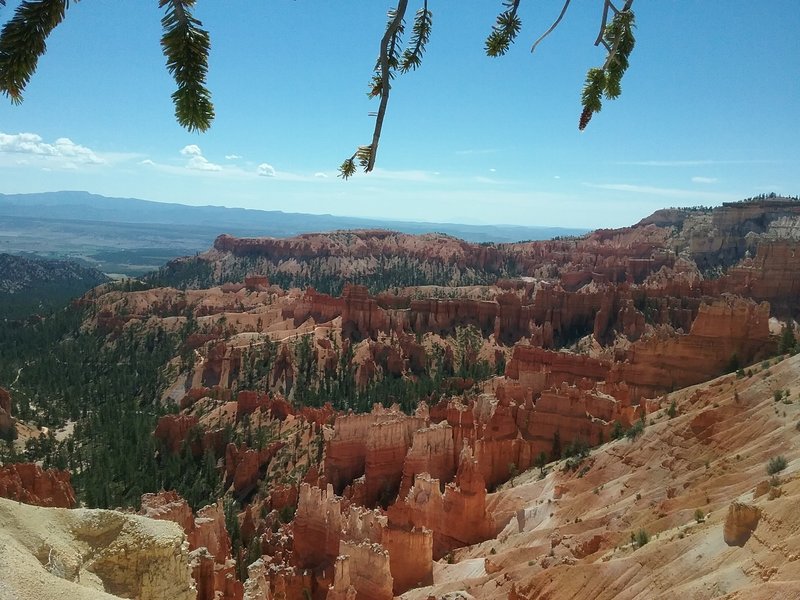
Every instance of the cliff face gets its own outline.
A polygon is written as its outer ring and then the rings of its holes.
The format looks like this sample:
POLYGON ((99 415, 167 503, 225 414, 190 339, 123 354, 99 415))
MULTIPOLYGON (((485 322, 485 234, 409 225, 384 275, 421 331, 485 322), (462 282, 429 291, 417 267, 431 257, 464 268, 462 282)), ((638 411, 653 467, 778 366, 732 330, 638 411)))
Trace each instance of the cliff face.
POLYGON ((241 582, 237 580, 234 569, 235 565, 231 556, 231 542, 225 524, 224 512, 221 503, 204 507, 195 516, 185 500, 173 491, 147 494, 142 497, 140 514, 152 519, 175 522, 181 527, 188 539, 188 558, 190 562, 191 574, 197 589, 197 600, 243 600, 243 587, 241 582))
POLYGON ((75 493, 71 484, 71 474, 67 471, 52 469, 44 470, 35 463, 18 463, 4 466, 0 466, 0 497, 7 498, 28 504, 47 507, 72 508, 76 503, 75 493))
POLYGON ((119 598, 195 600, 195 590, 190 575, 184 535, 177 525, 114 511, 80 509, 74 510, 34 507, 0 498, 0 565, 3 575, 0 587, 5 597, 24 599, 59 600, 74 598, 81 600, 108 600, 119 598))
POLYGON ((652 397, 665 392, 705 381, 724 372, 753 362, 768 355, 774 349, 769 330, 769 304, 757 304, 752 301, 728 296, 709 304, 702 305, 689 333, 685 335, 654 336, 633 344, 628 352, 626 361, 615 364, 609 377, 611 381, 625 382, 635 397, 652 397))
POLYGON ((372 425, 367 432, 365 467, 365 481, 364 502, 366 506, 373 506, 379 502, 385 506, 395 497, 400 486, 404 471, 404 465, 415 431, 425 426, 425 420, 417 417, 403 417, 372 425))
POLYGON ((388 510, 389 524, 399 529, 419 528, 430 529, 433 533, 433 559, 442 558, 449 550, 484 540, 492 535, 495 526, 486 511, 486 488, 478 463, 466 448, 462 453, 455 482, 447 485, 443 495, 437 481, 426 474, 418 475, 405 498, 401 498, 388 510))
POLYGON ((611 366, 609 362, 567 352, 556 352, 544 350, 533 346, 521 345, 515 345, 512 358, 506 369, 506 377, 518 381, 521 386, 530 388, 534 394, 538 394, 545 390, 564 383, 585 387, 589 387, 595 382, 602 381, 607 378, 611 366))
POLYGON ((404 459, 402 470, 402 480, 398 494, 399 498, 405 497, 412 486, 416 475, 426 473, 441 482, 448 482, 452 480, 456 472, 455 449, 452 427, 445 422, 418 429, 414 431, 411 445, 404 459))
POLYGON ((800 315, 796 300, 800 294, 800 242, 796 240, 764 241, 758 245, 752 258, 748 257, 732 268, 723 276, 717 280, 705 281, 703 287, 706 293, 713 294, 727 292, 761 301, 768 301, 779 315, 796 317, 800 315))
POLYGON ((181 448, 188 435, 190 430, 198 425, 199 421, 197 417, 190 415, 181 414, 175 415, 169 414, 160 418, 154 432, 154 437, 162 443, 164 447, 173 453, 177 453, 181 448))

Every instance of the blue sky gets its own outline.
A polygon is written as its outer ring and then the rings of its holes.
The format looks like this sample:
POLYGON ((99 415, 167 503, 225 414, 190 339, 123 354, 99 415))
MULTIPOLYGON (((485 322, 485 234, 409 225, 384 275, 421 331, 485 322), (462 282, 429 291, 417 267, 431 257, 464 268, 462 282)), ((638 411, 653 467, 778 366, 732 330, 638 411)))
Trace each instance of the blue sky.
MULTIPOLYGON (((483 42, 501 7, 500 0, 429 1, 434 14, 432 38, 421 68, 395 80, 375 172, 346 181, 336 178, 336 167, 360 145, 370 142, 376 101, 365 94, 386 19, 386 2, 199 0, 197 14, 212 35, 209 79, 218 118, 206 134, 190 134, 175 124, 170 96, 174 88, 160 51, 160 15, 155 2, 72 2, 65 21, 54 34, 19 107, 0 97, 0 193, 80 189, 100 194, 173 202, 426 221, 601 227, 630 225, 659 207, 718 203, 766 192, 800 194, 799 114, 800 110, 800 4, 795 0, 774 0, 764 3, 741 0, 636 0, 637 43, 619 100, 608 102, 583 133, 578 132, 579 98, 587 68, 602 64, 605 53, 593 46, 600 20, 600 0, 573 1, 560 27, 531 54, 529 45, 557 16, 562 2, 522 0, 522 36, 506 57, 491 59, 483 54, 483 42)), ((0 14, 4 22, 19 2, 9 1, 0 14)), ((409 15, 419 6, 410 0, 409 15)))

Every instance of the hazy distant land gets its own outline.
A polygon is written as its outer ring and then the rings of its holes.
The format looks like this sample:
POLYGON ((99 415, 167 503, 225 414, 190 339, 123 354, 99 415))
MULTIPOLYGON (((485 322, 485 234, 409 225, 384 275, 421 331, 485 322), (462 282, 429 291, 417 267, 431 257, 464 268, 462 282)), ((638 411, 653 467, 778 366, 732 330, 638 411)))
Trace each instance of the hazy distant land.
POLYGON ((224 233, 240 237, 268 236, 273 237, 288 237, 303 233, 345 229, 382 228, 413 234, 440 232, 474 242, 507 242, 548 239, 558 236, 582 235, 588 230, 580 228, 534 227, 506 225, 471 225, 448 223, 407 222, 210 206, 193 206, 155 202, 128 198, 112 198, 81 192, 67 191, 31 194, 0 194, 0 252, 20 255, 29 254, 51 258, 69 258, 111 274, 137 275, 156 269, 172 258, 189 255, 207 250, 218 235, 224 233))

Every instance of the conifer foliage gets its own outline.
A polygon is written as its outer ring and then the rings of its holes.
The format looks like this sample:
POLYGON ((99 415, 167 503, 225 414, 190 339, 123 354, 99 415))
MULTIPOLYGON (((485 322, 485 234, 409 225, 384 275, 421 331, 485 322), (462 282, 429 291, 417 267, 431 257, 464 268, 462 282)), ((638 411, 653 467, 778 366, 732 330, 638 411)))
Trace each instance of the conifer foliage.
POLYGON ((159 0, 159 7, 167 9, 161 21, 164 32, 161 41, 162 48, 167 60, 167 68, 174 78, 178 87, 172 96, 175 107, 175 113, 178 123, 190 131, 204 131, 209 128, 214 118, 214 109, 211 99, 211 95, 205 84, 208 67, 208 58, 210 46, 210 38, 208 32, 202 28, 202 23, 191 14, 196 0, 159 0))
MULTIPOLYGON (((216 117, 210 91, 206 85, 211 36, 192 12, 197 0, 159 0, 158 5, 163 11, 161 43, 168 70, 175 80, 177 88, 172 95, 177 123, 190 131, 206 131, 216 117)), ((365 172, 373 171, 391 89, 391 82, 397 75, 419 68, 432 31, 433 14, 425 0, 415 14, 408 43, 403 42, 409 0, 397 0, 396 6, 389 10, 386 28, 380 42, 375 72, 369 84, 368 97, 380 99, 371 142, 359 148, 339 166, 339 176, 347 180, 360 168, 365 172)), ((22 102, 22 95, 44 52, 48 36, 64 18, 71 0, 23 0, 0 32, 0 91, 15 103, 22 102)), ((610 0, 596 0, 602 7, 602 19, 595 46, 603 46, 608 52, 604 65, 589 70, 581 101, 583 108, 579 123, 581 131, 587 126, 594 113, 601 111, 603 97, 613 100, 621 94, 620 81, 629 64, 629 56, 634 46, 632 0, 628 0, 619 8, 610 0)), ((522 22, 518 14, 522 0, 502 0, 503 8, 485 42, 486 55, 494 57, 505 55, 522 30, 522 22)), ((565 0, 559 15, 551 27, 534 42, 531 51, 560 24, 572 1, 565 0)))
MULTIPOLYGON (((70 0, 27 0, 22 2, 11 19, 4 25, 0 34, 0 90, 16 104, 22 102, 22 94, 37 67, 39 58, 46 52, 46 39, 55 27, 62 22, 70 0)), ((0 5, 5 5, 5 0, 0 0, 0 5)))

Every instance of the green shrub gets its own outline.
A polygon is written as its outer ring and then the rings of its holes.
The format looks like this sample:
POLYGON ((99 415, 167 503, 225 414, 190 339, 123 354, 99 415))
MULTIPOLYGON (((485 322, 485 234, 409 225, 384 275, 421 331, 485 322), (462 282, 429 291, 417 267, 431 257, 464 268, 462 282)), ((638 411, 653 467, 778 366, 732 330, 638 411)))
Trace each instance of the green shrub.
POLYGON ((694 517, 697 523, 699 523, 704 522, 705 518, 705 516, 702 510, 698 508, 694 513, 694 517))
POLYGON ((631 441, 635 441, 642 433, 644 429, 645 423, 643 419, 639 419, 625 434, 627 438, 631 441))
POLYGON ((635 542, 637 547, 641 547, 648 543, 650 539, 649 535, 644 529, 640 529, 635 536, 635 542))
POLYGON ((288 505, 281 508, 278 513, 280 521, 283 523, 288 523, 293 520, 295 512, 295 506, 288 505))
POLYGON ((667 411, 667 414, 671 420, 673 417, 674 419, 677 414, 677 410, 676 401, 674 400, 673 399, 667 411))
POLYGON ((769 475, 773 475, 782 471, 787 467, 787 463, 786 458, 782 456, 777 456, 770 459, 767 466, 767 472, 769 475))

